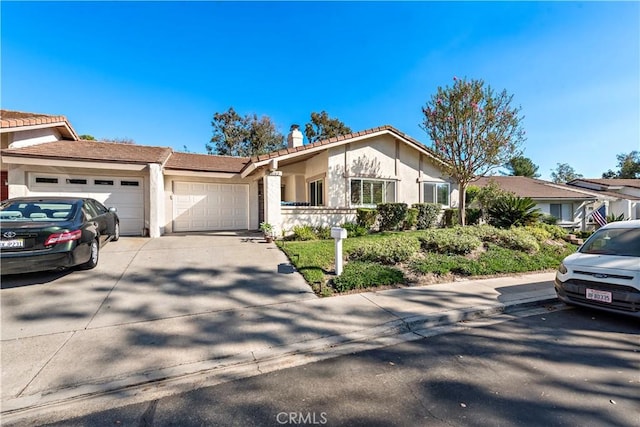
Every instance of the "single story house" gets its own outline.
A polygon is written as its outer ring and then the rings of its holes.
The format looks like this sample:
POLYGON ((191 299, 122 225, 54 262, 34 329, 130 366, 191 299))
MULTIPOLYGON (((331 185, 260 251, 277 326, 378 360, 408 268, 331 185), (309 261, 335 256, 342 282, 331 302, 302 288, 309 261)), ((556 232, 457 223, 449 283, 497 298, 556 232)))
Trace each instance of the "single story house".
POLYGON ((625 219, 640 219, 640 179, 588 179, 580 178, 568 182, 567 185, 583 191, 588 191, 607 202, 607 214, 612 214, 616 216, 623 215, 625 219))
POLYGON ((528 197, 534 200, 542 213, 556 217, 560 226, 567 228, 586 230, 595 227, 595 222, 591 216, 592 211, 605 204, 607 214, 620 212, 624 211, 626 219, 635 219, 640 218, 638 195, 634 195, 634 191, 640 192, 640 180, 575 180, 567 184, 560 184, 542 180, 520 176, 489 176, 480 178, 471 184, 482 188, 493 181, 502 189, 521 197, 528 197), (599 182, 601 181, 614 181, 606 183, 609 187, 599 189, 594 186, 589 187, 580 184, 584 182, 599 182), (628 189, 626 193, 612 191, 624 183, 615 183, 618 181, 635 181, 635 183, 626 182, 622 188, 628 189), (633 187, 634 183, 638 187, 633 187))
POLYGON ((261 222, 272 223, 277 233, 290 231, 294 226, 304 224, 331 226, 354 220, 356 208, 370 206, 383 202, 439 202, 445 207, 454 206, 457 199, 457 184, 443 172, 444 164, 423 144, 391 126, 384 126, 304 145, 302 134, 296 127, 289 135, 287 149, 251 158, 244 158, 175 152, 170 148, 80 140, 65 117, 1 110, 2 141, 0 164, 9 197, 37 195, 75 195, 95 198, 118 209, 122 234, 158 236, 176 232, 229 230, 256 230, 261 222))

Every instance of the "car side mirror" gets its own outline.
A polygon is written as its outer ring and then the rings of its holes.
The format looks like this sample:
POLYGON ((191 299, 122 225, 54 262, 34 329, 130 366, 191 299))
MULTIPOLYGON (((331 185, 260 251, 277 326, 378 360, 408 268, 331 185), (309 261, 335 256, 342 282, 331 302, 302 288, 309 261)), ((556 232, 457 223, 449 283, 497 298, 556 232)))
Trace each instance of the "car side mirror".
POLYGON ((117 213, 117 208, 113 207, 109 207, 108 209, 110 212, 117 213))

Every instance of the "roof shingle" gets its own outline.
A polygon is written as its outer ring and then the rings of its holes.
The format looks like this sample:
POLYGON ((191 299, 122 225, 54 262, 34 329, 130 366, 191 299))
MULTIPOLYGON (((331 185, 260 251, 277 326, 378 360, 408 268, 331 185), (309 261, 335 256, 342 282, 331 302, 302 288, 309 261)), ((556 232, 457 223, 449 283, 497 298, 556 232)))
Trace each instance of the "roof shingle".
POLYGON ((513 193, 519 197, 527 197, 540 200, 549 199, 563 199, 582 200, 595 199, 595 196, 591 196, 582 192, 576 191, 565 185, 561 184, 557 184, 537 179, 520 176, 488 176, 486 177, 481 177, 476 181, 471 184, 481 187, 488 185, 491 180, 495 181, 498 186, 504 190, 513 193))
POLYGON ((174 152, 164 167, 167 169, 188 170, 198 171, 239 173, 250 160, 249 158, 226 156, 219 156, 199 154, 174 152))
POLYGON ((171 154, 172 150, 167 147, 160 147, 92 141, 68 141, 62 140, 19 148, 11 148, 2 150, 2 155, 7 155, 23 157, 48 158, 48 159, 98 161, 132 163, 164 163, 171 154))

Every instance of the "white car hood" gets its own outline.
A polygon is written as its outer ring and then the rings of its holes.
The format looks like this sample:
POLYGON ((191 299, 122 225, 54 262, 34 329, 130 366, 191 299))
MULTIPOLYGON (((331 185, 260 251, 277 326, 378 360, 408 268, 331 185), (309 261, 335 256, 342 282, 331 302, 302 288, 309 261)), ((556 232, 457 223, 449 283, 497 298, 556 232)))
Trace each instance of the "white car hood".
POLYGON ((596 269, 610 269, 640 272, 640 257, 587 254, 578 252, 569 256, 563 261, 566 266, 574 269, 577 267, 584 267, 596 269))

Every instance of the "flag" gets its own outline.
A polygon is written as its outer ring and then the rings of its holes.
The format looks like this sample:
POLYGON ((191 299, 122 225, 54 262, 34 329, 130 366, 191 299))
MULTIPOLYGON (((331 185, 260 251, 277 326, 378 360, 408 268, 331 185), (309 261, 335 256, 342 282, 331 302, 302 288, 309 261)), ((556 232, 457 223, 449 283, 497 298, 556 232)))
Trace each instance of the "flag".
POLYGON ((600 225, 601 227, 607 224, 606 215, 606 207, 603 203, 598 209, 593 211, 591 215, 592 219, 600 225))

